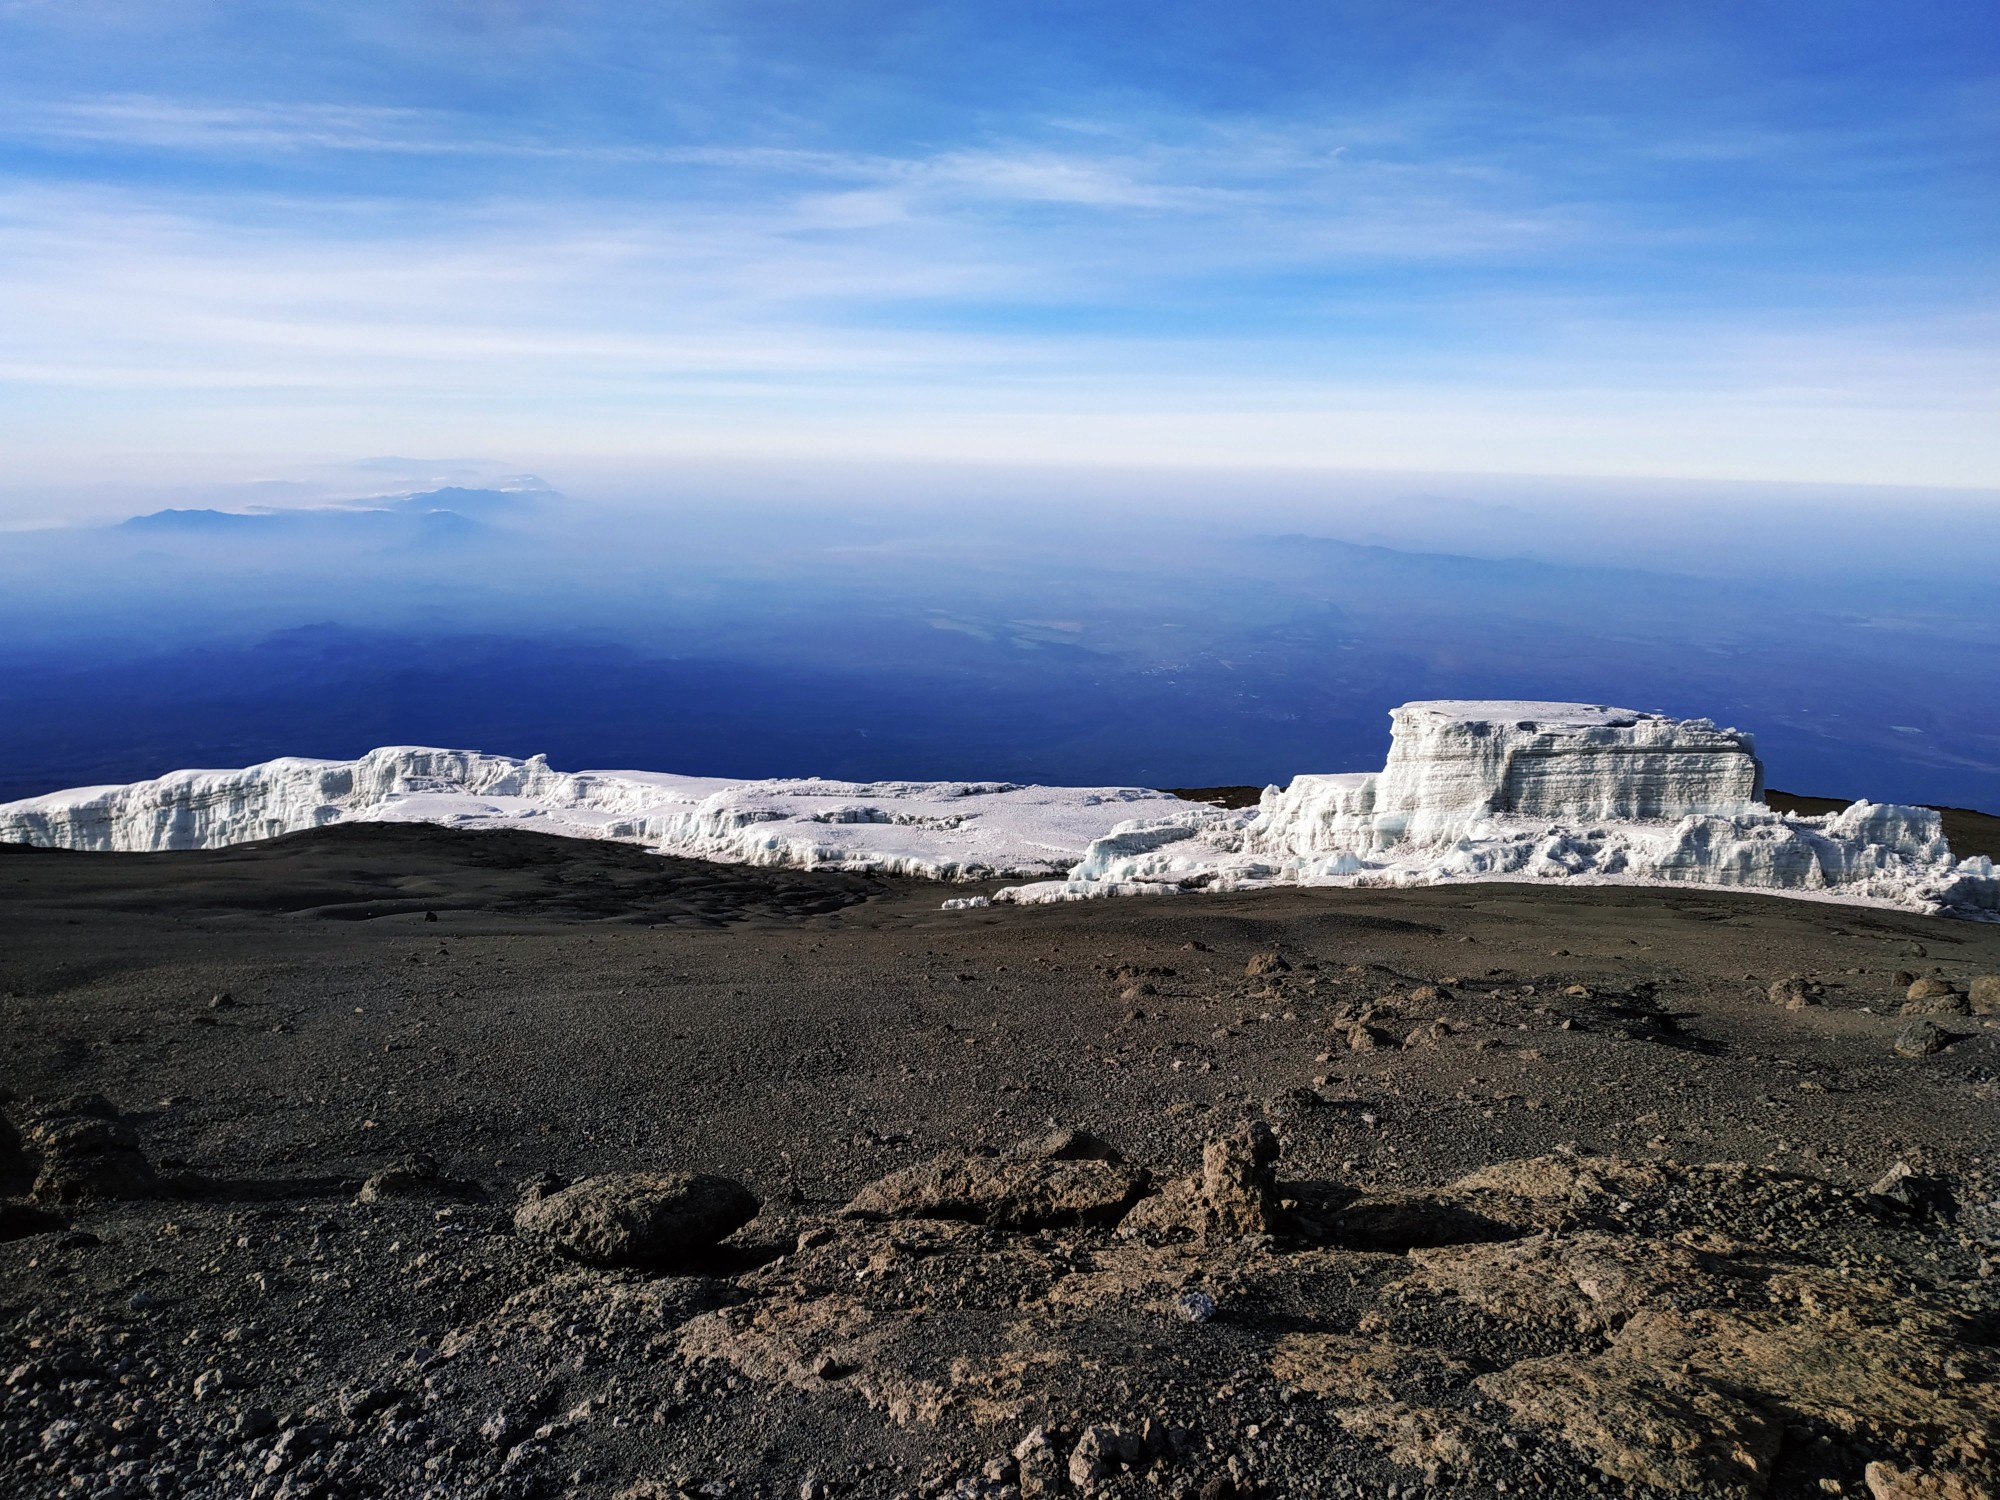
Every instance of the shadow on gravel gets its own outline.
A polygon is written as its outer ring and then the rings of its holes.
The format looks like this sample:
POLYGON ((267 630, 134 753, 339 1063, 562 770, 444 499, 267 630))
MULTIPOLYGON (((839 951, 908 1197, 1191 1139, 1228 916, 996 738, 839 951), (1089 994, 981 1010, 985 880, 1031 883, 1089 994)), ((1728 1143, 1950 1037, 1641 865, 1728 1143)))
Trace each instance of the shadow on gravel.
POLYGON ((659 855, 632 845, 507 830, 459 830, 412 824, 339 825, 218 850, 133 854, 82 853, 0 845, 0 872, 18 870, 35 878, 26 892, 0 883, 0 900, 59 901, 65 908, 170 913, 225 912, 354 922, 432 917, 445 912, 537 917, 559 921, 715 927, 748 920, 791 921, 830 913, 886 896, 913 883, 866 875, 723 864, 659 855))

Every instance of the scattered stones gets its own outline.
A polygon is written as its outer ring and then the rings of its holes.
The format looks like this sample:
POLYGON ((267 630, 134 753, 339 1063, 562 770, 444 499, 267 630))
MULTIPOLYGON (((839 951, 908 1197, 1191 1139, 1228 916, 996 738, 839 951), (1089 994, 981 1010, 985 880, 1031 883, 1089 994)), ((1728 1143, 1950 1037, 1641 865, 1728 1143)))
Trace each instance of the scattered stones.
POLYGON ((1046 1429, 1036 1426, 1011 1450, 1016 1466, 1016 1481, 1024 1500, 1060 1492, 1067 1478, 1067 1467, 1059 1457, 1046 1429))
POLYGON ((363 1386, 344 1389, 338 1397, 338 1404, 342 1417, 357 1425, 392 1404, 396 1398, 393 1392, 376 1387, 363 1386))
POLYGON ((1970 1002, 1966 996, 1952 989, 1916 999, 1907 1000, 1901 1007, 1901 1015, 1934 1015, 1967 1016, 1971 1014, 1970 1002))
POLYGON ((1185 1434, 1167 1429, 1162 1424, 1147 1418, 1137 1431, 1111 1424, 1093 1424, 1084 1428, 1071 1452, 1065 1469, 1070 1485, 1086 1494, 1126 1471, 1176 1457, 1186 1446, 1185 1434))
POLYGON ((1942 1051, 1956 1038, 1930 1020, 1918 1020, 1901 1030, 1893 1040, 1892 1049, 1896 1056, 1915 1059, 1930 1056, 1942 1051))
POLYGON ((323 1424, 309 1423, 287 1428, 280 1433, 267 1456, 263 1468, 265 1475, 275 1475, 295 1465, 308 1454, 324 1446, 331 1435, 323 1424))
POLYGON ((1824 985, 1805 976, 1795 974, 1773 982, 1768 989, 1770 1002, 1787 1010, 1796 1011, 1823 1003, 1824 985))
POLYGON ((1497 1444, 1499 1434, 1459 1412, 1398 1401, 1346 1408, 1338 1413, 1338 1420, 1352 1434, 1373 1440, 1397 1463, 1423 1470, 1426 1485, 1437 1485, 1476 1467, 1485 1448, 1497 1444))
POLYGON ((524 1237, 579 1260, 596 1265, 656 1266, 684 1263, 695 1258, 755 1216, 759 1206, 755 1197, 732 1179, 688 1173, 631 1173, 589 1178, 569 1188, 522 1204, 514 1216, 515 1229, 524 1237))
POLYGON ((232 1436, 239 1442, 250 1441, 266 1436, 275 1430, 278 1424, 275 1413, 268 1406, 252 1405, 244 1408, 237 1413, 231 1428, 232 1436))
POLYGON ((1871 1461, 1864 1469, 1864 1481, 1871 1500, 1990 1500, 1992 1489, 1964 1475, 1951 1473, 1932 1473, 1914 1469, 1900 1468, 1881 1461, 1871 1461))
POLYGON ((1086 1492, 1119 1473, 1128 1465, 1141 1462, 1143 1448, 1136 1436, 1111 1425, 1093 1425, 1085 1428, 1068 1459, 1066 1474, 1073 1487, 1086 1492))

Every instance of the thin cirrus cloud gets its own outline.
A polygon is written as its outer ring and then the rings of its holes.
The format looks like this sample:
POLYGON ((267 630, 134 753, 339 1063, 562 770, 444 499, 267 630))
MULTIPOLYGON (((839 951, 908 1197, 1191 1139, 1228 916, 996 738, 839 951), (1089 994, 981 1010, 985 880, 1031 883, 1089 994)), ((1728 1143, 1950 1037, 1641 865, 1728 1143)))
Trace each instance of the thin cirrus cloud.
POLYGON ((23 103, 0 121, 0 380, 24 400, 34 445, 205 440, 252 413, 272 443, 390 445, 418 399, 436 447, 528 430, 541 450, 680 442, 690 430, 725 444, 1005 455, 1027 442, 1069 458, 1430 465, 1443 447, 1465 466, 1988 483, 1997 470, 1977 412, 1995 386, 1979 277, 1957 260, 1926 281, 1872 243, 1834 162, 1840 148, 1875 182, 1914 149, 1844 124, 1734 133, 1697 121, 1676 134, 1598 114, 1526 126, 1427 96, 1369 109, 1257 115, 1152 103, 1120 113, 1042 112, 916 144, 871 134, 747 127, 739 138, 569 126, 439 108, 122 93, 23 103), (1773 166, 1829 192, 1824 218, 1780 222, 1753 190, 1720 196, 1717 173, 1773 166))

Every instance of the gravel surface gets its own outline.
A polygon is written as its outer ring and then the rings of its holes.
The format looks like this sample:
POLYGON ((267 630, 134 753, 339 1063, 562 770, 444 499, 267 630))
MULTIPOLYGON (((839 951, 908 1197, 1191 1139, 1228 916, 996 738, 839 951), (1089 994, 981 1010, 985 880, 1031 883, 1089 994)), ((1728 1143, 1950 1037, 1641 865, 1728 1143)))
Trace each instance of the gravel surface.
POLYGON ((2000 1426, 2000 1018, 1989 1014, 2000 929, 1728 892, 1506 887, 1273 893, 941 912, 959 886, 706 865, 569 840, 373 825, 206 853, 128 857, 0 849, 0 1490, 10 1495, 1190 1495, 1990 1495, 2000 1426), (1898 1047, 1920 1021, 1942 1040, 1898 1047))

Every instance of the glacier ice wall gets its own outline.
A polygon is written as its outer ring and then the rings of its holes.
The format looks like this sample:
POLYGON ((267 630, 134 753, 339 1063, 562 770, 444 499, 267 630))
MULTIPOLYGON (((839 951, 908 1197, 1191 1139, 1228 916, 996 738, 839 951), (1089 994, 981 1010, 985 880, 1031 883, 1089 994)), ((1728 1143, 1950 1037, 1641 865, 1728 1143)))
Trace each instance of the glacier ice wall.
POLYGON ((945 879, 1024 878, 1062 873, 1096 839, 1140 807, 1189 807, 1166 793, 1136 788, 1042 788, 1002 782, 848 782, 817 779, 742 781, 626 771, 557 772, 540 755, 526 760, 463 751, 394 747, 375 750, 351 762, 284 758, 240 770, 179 772, 131 785, 87 788, 0 805, 0 841, 101 852, 211 849, 348 821, 424 822, 464 828, 508 828, 641 843, 664 852, 730 862, 868 871, 945 879))
POLYGON ((1932 809, 1859 803, 1822 817, 1788 817, 1765 806, 1763 775, 1750 735, 1702 719, 1682 720, 1599 705, 1525 702, 1434 701, 1407 704, 1392 713, 1392 748, 1381 773, 1300 774, 1285 788, 1270 787, 1255 810, 1183 812, 1127 822, 1093 844, 1066 879, 1002 891, 995 899, 1031 903, 1143 892, 1252 889, 1275 884, 1411 885, 1461 879, 1703 884, 1749 888, 2000 920, 2000 882, 1989 859, 1954 860, 1932 809))
POLYGON ((1417 885, 1465 879, 1721 885, 2000 921, 2000 878, 1989 859, 1954 860, 1933 810, 1861 803, 1822 817, 1783 816, 1763 803, 1763 775, 1750 736, 1714 724, 1589 704, 1441 701, 1406 704, 1392 713, 1393 746, 1381 772, 1300 775, 1249 810, 1227 811, 1139 788, 1040 788, 1001 782, 840 782, 815 778, 744 781, 631 771, 557 772, 547 761, 414 747, 382 748, 352 761, 282 759, 236 771, 183 771, 132 785, 78 789, 0 806, 0 840, 83 850, 147 851, 220 847, 345 821, 412 821, 471 828, 507 827, 639 843, 664 852, 725 861, 964 879, 1026 879, 991 899, 1023 903, 1287 885, 1417 885))

